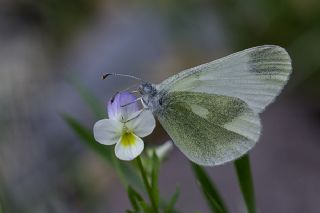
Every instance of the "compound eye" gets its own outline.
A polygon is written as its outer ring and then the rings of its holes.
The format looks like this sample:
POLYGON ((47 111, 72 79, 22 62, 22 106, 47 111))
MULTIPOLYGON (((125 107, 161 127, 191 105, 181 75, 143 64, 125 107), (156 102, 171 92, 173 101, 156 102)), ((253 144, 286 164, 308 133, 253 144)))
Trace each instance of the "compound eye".
POLYGON ((145 84, 141 84, 139 87, 139 90, 142 95, 149 94, 151 94, 153 90, 153 89, 152 85, 148 83, 144 83, 145 84))
POLYGON ((145 88, 145 92, 148 93, 150 93, 151 89, 150 90, 150 86, 146 86, 145 88))

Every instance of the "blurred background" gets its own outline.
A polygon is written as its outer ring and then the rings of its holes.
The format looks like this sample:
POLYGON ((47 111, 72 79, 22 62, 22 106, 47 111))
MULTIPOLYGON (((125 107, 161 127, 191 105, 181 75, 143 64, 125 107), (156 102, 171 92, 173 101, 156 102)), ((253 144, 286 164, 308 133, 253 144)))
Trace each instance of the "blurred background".
MULTIPOLYGON (((102 107, 112 94, 133 84, 129 79, 115 79, 101 82, 101 75, 106 72, 115 72, 135 75, 151 82, 158 83, 174 73, 250 47, 266 44, 275 44, 286 48, 291 56, 294 70, 288 85, 278 99, 262 114, 263 134, 260 141, 250 153, 256 193, 258 210, 262 213, 275 212, 287 213, 320 212, 320 17, 320 1, 314 0, 206 0, 202 1, 190 0, 123 1, 109 0, 0 0, 0 205, 9 213, 47 213, 124 212, 130 206, 125 190, 113 170, 100 157, 81 142, 61 118, 60 113, 68 113, 86 125, 90 129, 97 120, 79 94, 79 88, 86 88, 96 96, 102 107)), ((196 183, 187 160, 175 147, 160 171, 160 190, 164 198, 174 191, 177 184, 181 185, 181 195, 176 206, 182 212, 209 211, 196 183)), ((227 201, 231 212, 240 212, 244 208, 232 164, 207 169, 227 201)), ((169 138, 159 125, 154 133, 145 139, 148 146, 162 143, 169 138)))

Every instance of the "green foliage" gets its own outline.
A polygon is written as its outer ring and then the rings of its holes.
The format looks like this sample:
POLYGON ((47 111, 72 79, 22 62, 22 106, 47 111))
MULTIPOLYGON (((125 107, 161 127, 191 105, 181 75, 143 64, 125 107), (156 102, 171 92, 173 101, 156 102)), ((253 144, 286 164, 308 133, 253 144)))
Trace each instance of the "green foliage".
POLYGON ((127 212, 137 213, 142 211, 146 213, 151 212, 152 212, 150 208, 144 200, 142 196, 135 190, 130 186, 128 186, 127 191, 130 202, 133 208, 133 211, 129 210, 127 212))
POLYGON ((208 175, 206 173, 204 169, 200 166, 196 164, 192 163, 192 167, 197 180, 199 185, 200 186, 203 193, 212 212, 217 213, 227 213, 227 210, 223 202, 223 200, 215 186, 208 175))
POLYGON ((70 127, 71 127, 75 134, 79 136, 82 140, 87 145, 93 150, 103 157, 108 163, 112 164, 112 159, 113 153, 111 148, 96 142, 93 136, 92 131, 83 126, 82 124, 72 117, 66 114, 62 114, 62 117, 70 127))
POLYGON ((160 166, 160 161, 155 152, 153 152, 152 159, 151 179, 151 187, 153 196, 155 200, 156 205, 159 206, 159 201, 160 197, 159 192, 158 181, 160 166))
POLYGON ((248 212, 249 213, 255 213, 256 211, 254 188, 251 172, 250 164, 250 160, 248 155, 246 155, 241 158, 235 161, 234 165, 236 170, 237 175, 240 187, 248 212))
POLYGON ((139 155, 136 159, 137 164, 145 187, 149 197, 149 199, 151 203, 152 208, 154 212, 154 213, 158 213, 158 207, 155 196, 154 197, 153 188, 152 190, 151 185, 148 179, 148 175, 149 176, 144 168, 142 163, 141 158, 139 155))
POLYGON ((130 186, 128 188, 128 195, 133 208, 133 210, 128 210, 127 212, 135 213, 139 212, 150 213, 162 212, 167 213, 179 213, 174 207, 179 196, 180 191, 178 186, 175 192, 172 196, 168 201, 161 200, 159 190, 158 183, 159 171, 161 162, 153 149, 152 155, 148 158, 143 158, 145 165, 147 164, 149 168, 143 167, 143 162, 141 161, 141 157, 138 157, 136 161, 139 169, 141 173, 142 178, 144 181, 145 187, 149 197, 151 205, 146 204, 141 195, 130 186))

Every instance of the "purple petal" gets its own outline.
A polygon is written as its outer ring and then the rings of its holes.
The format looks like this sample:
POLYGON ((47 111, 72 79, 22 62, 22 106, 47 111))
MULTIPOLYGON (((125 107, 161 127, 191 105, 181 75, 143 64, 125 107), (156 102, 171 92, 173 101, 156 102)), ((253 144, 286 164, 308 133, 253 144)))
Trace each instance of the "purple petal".
POLYGON ((108 115, 110 119, 116 120, 124 122, 125 121, 134 113, 138 111, 139 111, 139 106, 137 102, 133 102, 138 98, 129 92, 120 92, 116 94, 109 100, 108 105, 108 115), (128 104, 130 105, 125 105, 128 104))

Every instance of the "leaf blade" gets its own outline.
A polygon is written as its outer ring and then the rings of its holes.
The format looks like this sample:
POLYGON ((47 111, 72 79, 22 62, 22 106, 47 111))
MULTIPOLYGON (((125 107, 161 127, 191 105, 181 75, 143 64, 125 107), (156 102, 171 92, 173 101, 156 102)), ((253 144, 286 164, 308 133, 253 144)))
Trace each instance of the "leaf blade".
POLYGON ((255 197, 254 190, 254 186, 251 172, 250 159, 248 154, 246 154, 246 155, 242 157, 234 162, 234 166, 236 171, 239 184, 247 209, 248 213, 255 213, 256 211, 255 197))
POLYGON ((160 197, 159 192, 158 179, 160 167, 160 162, 154 150, 152 157, 152 162, 151 179, 151 187, 153 195, 155 199, 156 205, 157 206, 159 205, 159 201, 160 197))
POLYGON ((134 209, 134 211, 132 212, 139 213, 142 211, 145 213, 154 213, 154 212, 151 207, 151 206, 148 205, 143 198, 134 188, 129 185, 127 188, 128 196, 131 203, 134 209))
POLYGON ((191 163, 192 167, 193 170, 199 184, 210 208, 213 212, 223 213, 227 213, 228 212, 225 206, 222 198, 219 193, 214 184, 206 173, 204 169, 200 166, 194 163, 191 163))

